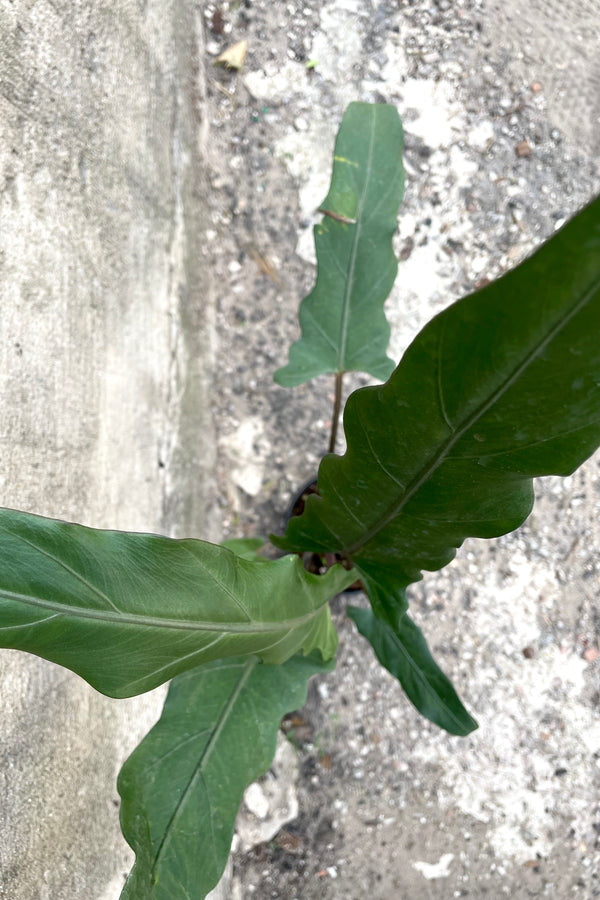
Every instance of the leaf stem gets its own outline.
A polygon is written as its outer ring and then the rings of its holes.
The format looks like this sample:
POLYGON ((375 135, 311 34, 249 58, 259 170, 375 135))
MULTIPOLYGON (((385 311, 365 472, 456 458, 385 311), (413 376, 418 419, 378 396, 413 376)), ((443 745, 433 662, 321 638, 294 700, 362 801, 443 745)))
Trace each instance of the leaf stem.
POLYGON ((342 395, 342 385, 344 372, 338 372, 335 376, 335 395, 331 431, 328 452, 333 454, 335 451, 335 446, 337 435, 342 395))

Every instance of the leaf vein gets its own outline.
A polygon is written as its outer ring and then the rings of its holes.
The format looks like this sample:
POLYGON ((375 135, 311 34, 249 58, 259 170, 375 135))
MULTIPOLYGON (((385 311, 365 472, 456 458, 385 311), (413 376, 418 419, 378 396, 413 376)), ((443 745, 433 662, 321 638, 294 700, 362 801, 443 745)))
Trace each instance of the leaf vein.
POLYGON ((53 562, 66 571, 79 581, 92 592, 103 600, 116 612, 122 612, 118 606, 103 592, 97 586, 90 582, 80 573, 75 570, 58 557, 26 538, 21 535, 17 535, 18 539, 53 562))
POLYGON ((43 624, 53 619, 61 617, 59 613, 54 613, 54 614, 32 621, 16 625, 0 626, 0 632, 5 631, 13 631, 13 630, 29 628, 43 624))
POLYGON ((443 354, 442 350, 446 331, 446 321, 444 320, 441 327, 437 350, 436 365, 436 379, 437 395, 442 416, 452 434, 456 431, 449 418, 445 405, 442 372, 442 364, 443 354))
POLYGON ((224 639, 225 634, 221 633, 212 641, 186 655, 177 657, 177 660, 171 660, 163 666, 146 673, 142 676, 129 682, 123 686, 122 690, 128 692, 139 683, 147 683, 148 679, 151 679, 163 672, 167 671, 175 665, 179 666, 182 663, 193 658, 195 656, 201 656, 224 639))
POLYGON ((485 460, 495 458, 533 448, 566 436, 576 434, 589 428, 595 425, 600 425, 600 419, 595 419, 583 425, 562 431, 545 438, 541 438, 524 444, 516 445, 512 448, 486 453, 482 452, 478 454, 450 456, 445 459, 448 461, 455 461, 469 459, 478 459, 485 460))

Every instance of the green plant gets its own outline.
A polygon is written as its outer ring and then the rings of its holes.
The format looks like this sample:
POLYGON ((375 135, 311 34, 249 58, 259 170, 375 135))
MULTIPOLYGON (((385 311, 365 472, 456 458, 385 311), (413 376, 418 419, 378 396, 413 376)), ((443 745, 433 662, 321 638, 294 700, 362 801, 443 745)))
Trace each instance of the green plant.
POLYGON ((533 476, 570 473, 600 445, 600 200, 594 201, 522 265, 490 285, 450 306, 421 330, 397 367, 385 355, 390 332, 382 308, 397 271, 391 241, 403 189, 402 130, 396 109, 382 105, 351 104, 336 141, 332 182, 315 235, 318 260, 317 283, 300 307, 301 339, 291 348, 289 364, 275 374, 280 385, 294 385, 323 372, 334 375, 336 390, 330 451, 319 467, 318 492, 273 544, 288 554, 271 561, 259 555, 262 539, 234 541, 218 546, 199 541, 93 530, 9 510, 0 511, 0 645, 32 652, 71 669, 111 697, 131 697, 173 678, 162 717, 125 764, 119 779, 122 830, 137 858, 121 897, 125 900, 170 900, 204 897, 219 879, 229 852, 236 811, 245 787, 270 766, 281 716, 303 704, 310 676, 331 669, 337 641, 327 600, 361 577, 371 606, 348 610, 357 627, 421 713, 453 734, 466 735, 477 726, 429 652, 424 637, 408 615, 407 586, 451 561, 466 536, 495 537, 518 527, 531 511, 533 476), (334 455, 344 372, 362 370, 387 383, 353 392, 344 411, 345 455, 334 455), (307 551, 338 561, 320 576, 305 571, 300 556, 307 551))

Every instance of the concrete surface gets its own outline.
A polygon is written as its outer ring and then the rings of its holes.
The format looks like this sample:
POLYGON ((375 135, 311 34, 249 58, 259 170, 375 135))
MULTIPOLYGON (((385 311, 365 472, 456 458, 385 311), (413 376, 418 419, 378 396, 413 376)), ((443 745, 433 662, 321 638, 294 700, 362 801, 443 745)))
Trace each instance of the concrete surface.
MULTIPOLYGON (((327 188, 334 137, 346 103, 355 99, 393 102, 401 111, 406 131, 407 191, 395 246, 403 261, 387 311, 393 326, 391 353, 398 359, 418 328, 453 299, 512 266, 600 189, 597 107, 599 3, 474 0, 291 0, 282 4, 256 1, 205 5, 209 56, 238 40, 248 39, 248 56, 242 75, 208 69, 211 128, 211 218, 205 235, 215 254, 220 368, 216 376, 219 490, 225 528, 233 535, 278 531, 291 492, 313 472, 326 446, 334 386, 325 378, 289 392, 272 384, 272 371, 285 362, 289 342, 298 336, 297 304, 313 283, 311 223, 327 188)), ((295 737, 300 768, 299 817, 272 841, 235 858, 233 896, 303 900, 420 900, 600 896, 600 778, 599 661, 600 458, 594 457, 571 480, 542 480, 535 514, 519 532, 495 542, 467 542, 454 564, 412 589, 412 607, 437 656, 480 723, 480 730, 465 740, 448 738, 419 718, 355 632, 340 601, 334 609, 341 640, 337 672, 312 690, 295 737)), ((361 376, 348 379, 348 388, 364 383, 361 376)))
POLYGON ((485 34, 495 47, 497 56, 503 60, 513 75, 526 81, 528 77, 543 78, 548 115, 586 156, 591 157, 596 153, 600 142, 600 34, 599 21, 600 11, 597 0, 513 0, 507 3, 500 0, 488 0, 484 7, 489 16, 485 34))
MULTIPOLYGON (((219 513, 231 537, 278 530, 291 491, 314 471, 326 445, 333 389, 326 379, 288 392, 271 382, 297 332, 296 305, 313 283, 311 224, 325 193, 335 132, 346 104, 355 99, 394 102, 405 120, 408 184, 396 244, 403 265, 388 310, 393 326, 391 352, 398 358, 419 326, 451 300, 515 263, 599 188, 597 0, 579 4, 481 0, 249 0, 188 6, 156 2, 97 5, 0 1, 1 291, 2 503, 96 524, 218 536, 218 515, 204 497, 207 474, 216 466, 219 513), (248 38, 248 57, 241 75, 209 65, 227 45, 248 38), (202 160, 211 178, 204 217, 197 181, 202 160), (214 272, 216 341, 210 341, 212 305, 203 271, 214 272), (211 456, 210 411, 215 417, 219 456, 211 456), (211 380, 212 353, 220 363, 211 380)), ((445 737, 418 718, 354 632, 339 601, 334 610, 341 641, 337 673, 313 687, 294 728, 300 771, 298 817, 269 843, 236 856, 231 898, 418 900, 598 896, 600 865, 598 664, 584 655, 600 645, 598 458, 568 481, 543 481, 536 514, 518 534, 490 544, 469 542, 453 565, 414 588, 413 609, 439 659, 482 726, 465 742, 445 737)), ((106 702, 70 676, 40 662, 2 653, 3 709, 0 858, 10 899, 86 897, 116 900, 129 859, 117 832, 114 782, 120 762, 158 713, 159 701, 106 702)))
MULTIPOLYGON (((0 504, 97 526, 219 538, 219 528, 212 504, 213 439, 210 406, 212 300, 198 241, 203 219, 204 93, 203 37, 195 7, 167 0, 104 2, 0 1, 0 504)), ((71 673, 32 657, 2 650, 0 658, 0 895, 8 900, 117 900, 132 856, 119 833, 116 776, 122 762, 159 715, 164 689, 128 702, 104 699, 71 673)))

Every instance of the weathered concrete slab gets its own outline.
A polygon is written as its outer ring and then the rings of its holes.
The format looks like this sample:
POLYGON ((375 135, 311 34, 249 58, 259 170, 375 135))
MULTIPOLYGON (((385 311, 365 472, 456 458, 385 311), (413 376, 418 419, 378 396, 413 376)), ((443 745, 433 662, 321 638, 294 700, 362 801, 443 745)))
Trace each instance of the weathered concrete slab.
MULTIPOLYGON (((193 5, 162 1, 105 3, 18 0, 0 5, 0 504, 97 526, 218 538, 209 479, 214 461, 209 401, 212 313, 210 291, 198 242, 203 217, 204 89, 202 35, 193 5)), ((116 900, 132 858, 119 832, 115 779, 121 763, 159 714, 163 690, 130 702, 103 699, 75 676, 41 660, 6 651, 0 652, 0 896, 9 900, 71 900, 76 897, 116 900)))

